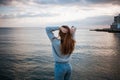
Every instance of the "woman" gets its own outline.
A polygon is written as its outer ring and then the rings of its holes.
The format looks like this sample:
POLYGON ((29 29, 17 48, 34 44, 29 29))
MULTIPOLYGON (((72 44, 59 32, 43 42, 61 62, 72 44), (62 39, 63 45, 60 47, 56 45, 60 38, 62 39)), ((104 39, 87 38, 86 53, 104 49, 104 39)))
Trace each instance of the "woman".
POLYGON ((71 78, 71 66, 69 62, 70 57, 74 49, 75 44, 74 35, 76 29, 73 27, 71 27, 71 30, 68 26, 64 25, 60 27, 46 27, 46 31, 49 38, 52 44, 52 49, 55 63, 55 67, 54 71, 55 75, 55 80, 70 80, 71 78), (55 37, 53 33, 53 31, 57 31, 55 30, 59 30, 59 38, 55 37))

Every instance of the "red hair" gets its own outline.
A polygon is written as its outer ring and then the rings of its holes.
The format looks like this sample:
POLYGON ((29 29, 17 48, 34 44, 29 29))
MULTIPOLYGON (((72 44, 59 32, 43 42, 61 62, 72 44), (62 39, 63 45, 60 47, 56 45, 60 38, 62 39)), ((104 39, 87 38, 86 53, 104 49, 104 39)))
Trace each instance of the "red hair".
POLYGON ((70 31, 70 28, 67 26, 65 26, 67 25, 61 26, 69 31, 67 33, 63 33, 60 29, 59 31, 59 35, 61 39, 61 43, 60 47, 62 54, 67 55, 67 54, 71 54, 73 52, 75 44, 75 40, 74 40, 72 35, 70 31))

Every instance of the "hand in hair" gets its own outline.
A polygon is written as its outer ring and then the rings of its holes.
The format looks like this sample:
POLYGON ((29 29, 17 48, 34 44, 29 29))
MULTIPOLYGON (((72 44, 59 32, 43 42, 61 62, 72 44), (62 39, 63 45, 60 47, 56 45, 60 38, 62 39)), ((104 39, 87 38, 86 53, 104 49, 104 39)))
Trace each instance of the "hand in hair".
POLYGON ((68 31, 66 28, 62 27, 60 27, 60 29, 63 33, 67 33, 68 31))
POLYGON ((70 30, 71 30, 71 34, 74 34, 76 30, 76 29, 73 25, 70 30))

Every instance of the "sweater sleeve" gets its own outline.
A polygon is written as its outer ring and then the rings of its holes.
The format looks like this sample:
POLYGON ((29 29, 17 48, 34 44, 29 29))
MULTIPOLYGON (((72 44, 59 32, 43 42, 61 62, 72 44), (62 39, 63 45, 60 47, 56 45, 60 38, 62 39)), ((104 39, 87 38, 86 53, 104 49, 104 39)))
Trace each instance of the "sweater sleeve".
POLYGON ((46 27, 46 32, 48 36, 48 37, 50 40, 51 42, 55 37, 53 33, 53 31, 58 30, 59 30, 59 27, 57 26, 55 27, 46 27))

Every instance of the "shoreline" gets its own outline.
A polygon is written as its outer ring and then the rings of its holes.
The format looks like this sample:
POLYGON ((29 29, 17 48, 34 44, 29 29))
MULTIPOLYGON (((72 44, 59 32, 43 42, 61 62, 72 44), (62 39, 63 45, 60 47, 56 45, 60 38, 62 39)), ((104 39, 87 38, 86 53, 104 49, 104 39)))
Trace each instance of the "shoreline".
POLYGON ((120 33, 120 30, 116 29, 104 28, 102 29, 90 29, 90 31, 94 31, 103 32, 116 33, 120 33))

